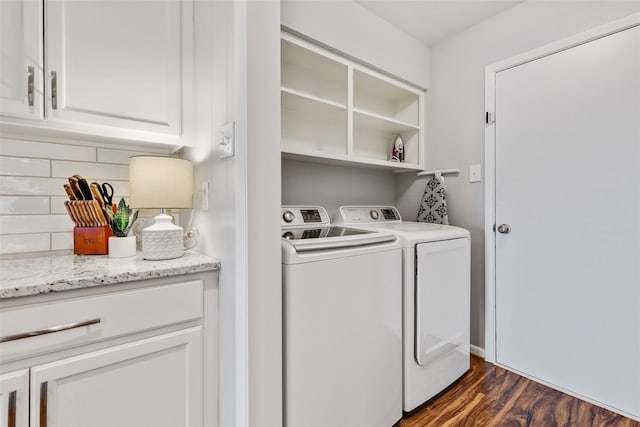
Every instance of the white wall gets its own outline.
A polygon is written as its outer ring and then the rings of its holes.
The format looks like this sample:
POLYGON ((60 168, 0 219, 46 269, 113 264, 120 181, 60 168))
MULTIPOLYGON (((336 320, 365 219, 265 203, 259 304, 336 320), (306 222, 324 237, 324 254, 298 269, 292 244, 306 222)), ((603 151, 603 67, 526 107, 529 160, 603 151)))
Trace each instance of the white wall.
MULTIPOLYGON (((73 224, 63 204, 68 199, 62 186, 70 175, 80 174, 89 181, 108 182, 115 188, 114 202, 118 203, 121 197, 128 199, 128 162, 130 156, 148 154, 169 154, 166 148, 145 148, 99 143, 42 138, 38 141, 14 138, 1 138, 0 143, 0 254, 6 254, 64 250, 73 250, 73 224)), ((142 213, 137 223, 132 227, 132 231, 137 233, 150 222, 154 211, 142 213)))
POLYGON ((283 0, 281 10, 281 24, 368 64, 423 88, 429 88, 429 49, 416 39, 408 35, 355 2, 350 0, 332 1, 304 0, 283 0))
POLYGON ((332 219, 340 205, 394 205, 394 173, 364 168, 327 165, 305 162, 287 160, 283 162, 282 175, 282 205, 319 205, 325 207, 332 219))
MULTIPOLYGON (((582 2, 548 2, 526 1, 457 35, 433 45, 430 51, 430 90, 427 95, 427 146, 425 158, 427 169, 460 167, 462 173, 457 177, 449 177, 446 182, 451 223, 470 229, 472 236, 472 320, 471 343, 484 349, 484 212, 483 185, 468 183, 468 168, 470 164, 483 164, 484 154, 484 70, 487 65, 639 11, 640 3, 619 1, 582 2)), ((397 178, 396 197, 403 208, 401 215, 406 215, 411 204, 420 197, 425 185, 418 180, 405 176, 397 178)))
POLYGON ((282 298, 280 221, 281 180, 280 146, 280 1, 247 1, 246 13, 247 42, 246 57, 246 124, 248 249, 249 317, 249 426, 282 426, 282 298))

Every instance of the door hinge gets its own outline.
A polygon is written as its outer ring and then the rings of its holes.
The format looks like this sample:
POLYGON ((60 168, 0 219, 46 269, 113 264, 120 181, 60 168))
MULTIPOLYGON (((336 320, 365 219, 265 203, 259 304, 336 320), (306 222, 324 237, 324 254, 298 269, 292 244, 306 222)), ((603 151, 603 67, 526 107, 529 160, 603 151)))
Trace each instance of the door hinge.
POLYGON ((485 115, 485 120, 486 124, 491 124, 495 122, 495 113, 491 112, 486 112, 485 115))

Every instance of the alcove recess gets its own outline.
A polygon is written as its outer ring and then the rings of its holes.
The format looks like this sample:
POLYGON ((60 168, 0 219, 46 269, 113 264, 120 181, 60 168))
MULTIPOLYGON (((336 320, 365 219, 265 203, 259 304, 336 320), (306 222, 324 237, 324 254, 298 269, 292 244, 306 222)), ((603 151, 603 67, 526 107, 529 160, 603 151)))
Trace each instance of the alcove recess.
POLYGON ((424 91, 401 82, 283 31, 281 38, 281 123, 282 127, 281 148, 283 158, 325 163, 389 169, 398 172, 423 170, 424 124, 424 91), (405 149, 405 162, 390 161, 393 142, 398 134, 402 137, 405 149))

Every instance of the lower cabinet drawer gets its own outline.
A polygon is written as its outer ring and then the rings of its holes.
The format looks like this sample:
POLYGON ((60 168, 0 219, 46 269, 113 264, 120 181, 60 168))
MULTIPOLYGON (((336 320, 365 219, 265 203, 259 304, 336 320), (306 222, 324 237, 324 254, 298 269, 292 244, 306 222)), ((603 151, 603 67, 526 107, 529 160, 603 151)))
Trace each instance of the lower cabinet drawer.
POLYGON ((0 352, 3 363, 29 354, 30 356, 129 334, 199 319, 203 313, 203 280, 193 280, 173 284, 104 294, 9 308, 3 308, 0 312, 0 352))

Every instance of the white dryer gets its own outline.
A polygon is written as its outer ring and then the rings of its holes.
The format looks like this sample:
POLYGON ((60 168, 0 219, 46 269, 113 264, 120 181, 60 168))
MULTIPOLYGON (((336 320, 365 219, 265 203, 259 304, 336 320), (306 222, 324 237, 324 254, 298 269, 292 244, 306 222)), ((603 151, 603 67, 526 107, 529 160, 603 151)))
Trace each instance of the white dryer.
POLYGON ((403 221, 397 209, 391 206, 344 206, 340 208, 334 224, 374 231, 393 233, 399 238, 402 246, 403 296, 403 411, 409 412, 435 396, 462 376, 470 366, 470 233, 462 228, 444 225, 403 221))
POLYGON ((319 206, 282 206, 283 325, 284 345, 284 424, 288 427, 389 427, 402 418, 402 353, 401 250, 397 238, 391 233, 366 231, 331 226, 326 211, 319 206))

